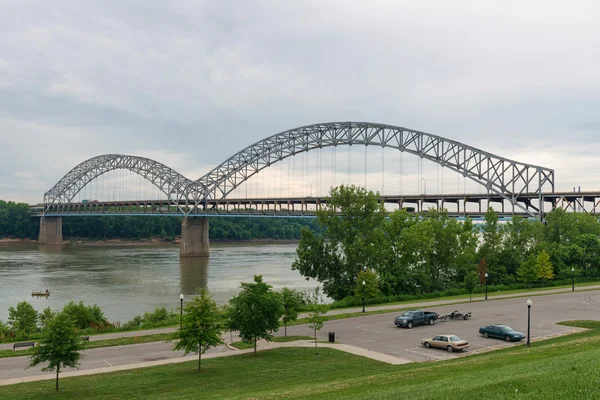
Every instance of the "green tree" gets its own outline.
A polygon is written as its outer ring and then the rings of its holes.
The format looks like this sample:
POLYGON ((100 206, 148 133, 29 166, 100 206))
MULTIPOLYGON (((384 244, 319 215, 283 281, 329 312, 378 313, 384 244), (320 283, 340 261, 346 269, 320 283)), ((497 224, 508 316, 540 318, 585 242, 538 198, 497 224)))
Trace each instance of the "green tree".
POLYGON ((365 300, 376 297, 380 293, 379 288, 379 283, 378 278, 376 274, 370 270, 366 269, 359 272, 357 276, 356 283, 354 290, 355 297, 360 298, 364 295, 365 300), (361 284, 364 280, 365 285, 361 284))
POLYGON ((482 230, 482 242, 478 252, 479 260, 484 260, 486 264, 489 277, 489 283, 491 284, 500 283, 500 279, 505 276, 505 271, 500 262, 500 255, 502 248, 502 233, 499 224, 498 214, 490 207, 485 214, 485 221, 482 230))
POLYGON ((470 266, 477 264, 477 255, 478 235, 479 231, 470 218, 466 218, 462 224, 462 229, 459 228, 458 237, 457 255, 456 260, 457 267, 456 274, 456 278, 458 282, 463 281, 470 270, 470 266))
POLYGON ((404 293, 414 293, 416 287, 412 265, 415 246, 419 246, 422 242, 415 238, 411 231, 417 223, 416 218, 405 210, 400 209, 393 212, 385 222, 383 226, 384 236, 384 243, 379 247, 383 257, 383 262, 379 267, 380 287, 383 294, 388 295, 394 295, 404 293))
POLYGON ((226 304, 221 307, 221 313, 222 317, 223 325, 226 331, 229 331, 230 335, 230 343, 233 343, 233 333, 236 329, 236 325, 233 316, 233 308, 228 304, 226 304))
POLYGON ((470 301, 472 301, 472 295, 473 291, 477 285, 479 280, 479 277, 476 271, 472 270, 465 276, 463 284, 466 290, 468 290, 470 297, 470 301))
POLYGON ((38 315, 35 309, 27 302, 23 301, 18 303, 16 309, 12 305, 9 309, 9 315, 8 322, 14 331, 25 337, 37 331, 37 323, 38 315))
POLYGON ((537 278, 542 279, 542 286, 545 279, 553 279, 554 276, 553 271, 552 263, 550 261, 550 257, 548 253, 543 249, 538 255, 536 260, 537 272, 537 278))
POLYGON ((232 315, 236 330, 238 330, 242 341, 246 343, 254 344, 254 353, 256 353, 256 344, 258 339, 272 340, 272 332, 277 332, 279 328, 279 320, 284 312, 282 303, 279 295, 273 291, 271 286, 263 282, 262 276, 258 275, 254 277, 254 283, 242 283, 240 293, 229 301, 232 308, 232 315))
POLYGON ((42 368, 42 371, 52 371, 56 370, 56 391, 60 390, 58 382, 60 369, 65 367, 76 368, 78 367, 81 356, 80 352, 83 348, 82 341, 76 331, 74 323, 70 316, 64 313, 59 313, 48 321, 38 346, 33 347, 33 353, 30 358, 29 368, 48 361, 48 366, 42 368))
POLYGON ((324 236, 314 234, 306 230, 301 231, 301 238, 297 251, 297 257, 291 268, 297 270, 304 276, 314 278, 323 283, 323 289, 328 296, 334 299, 340 299, 352 295, 356 276, 363 266, 377 269, 383 264, 385 252, 380 250, 384 240, 383 226, 385 219, 385 209, 379 201, 379 195, 359 187, 342 185, 331 190, 329 199, 325 207, 317 212, 317 220, 325 230, 324 236))
POLYGON ((46 307, 43 311, 38 314, 38 316, 39 324, 42 330, 45 329, 48 323, 57 313, 56 311, 51 309, 50 307, 46 307))
POLYGON ((318 349, 317 340, 317 331, 320 331, 323 327, 326 320, 324 315, 327 311, 326 307, 322 305, 318 306, 315 306, 313 310, 309 315, 308 321, 309 323, 309 328, 314 331, 314 336, 315 348, 318 349))
POLYGON ((517 272, 520 280, 528 284, 528 287, 530 287, 532 282, 534 282, 539 278, 539 273, 537 261, 534 256, 530 256, 523 262, 521 264, 517 272))
POLYGON ((297 320, 298 315, 300 307, 303 305, 301 294, 294 290, 284 287, 281 292, 281 298, 283 307, 283 311, 282 320, 284 323, 284 336, 287 336, 287 323, 293 321, 297 320))
POLYGON ((192 352, 198 352, 198 372, 201 372, 201 361, 202 355, 209 349, 224 343, 221 337, 224 329, 221 312, 216 304, 212 299, 207 289, 201 289, 199 294, 186 304, 184 308, 182 329, 176 332, 176 337, 178 340, 173 347, 174 350, 183 350, 185 355, 192 352))

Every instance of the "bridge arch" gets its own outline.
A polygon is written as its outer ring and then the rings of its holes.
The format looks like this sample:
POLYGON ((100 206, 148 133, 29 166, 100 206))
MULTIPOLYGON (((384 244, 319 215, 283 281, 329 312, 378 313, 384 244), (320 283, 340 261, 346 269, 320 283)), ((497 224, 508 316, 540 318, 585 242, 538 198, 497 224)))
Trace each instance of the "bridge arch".
POLYGON ((69 203, 83 187, 97 177, 112 170, 127 169, 142 176, 154 184, 186 215, 207 200, 224 198, 241 184, 257 173, 275 163, 300 153, 332 146, 357 145, 389 147, 421 157, 454 171, 484 186, 487 190, 500 196, 518 208, 532 215, 530 207, 539 212, 532 204, 528 208, 517 202, 522 193, 538 193, 541 206, 544 189, 554 193, 554 170, 543 167, 524 163, 498 156, 464 144, 435 135, 390 125, 364 122, 331 122, 304 126, 279 133, 257 142, 240 151, 197 180, 192 181, 163 164, 150 159, 130 155, 110 154, 98 156, 85 161, 71 170, 51 189, 44 195, 45 211, 54 203, 69 203))
POLYGON ((519 194, 537 192, 541 203, 543 190, 554 192, 554 170, 543 167, 524 163, 498 156, 464 144, 435 135, 390 125, 364 122, 331 122, 304 126, 278 133, 255 143, 238 152, 205 175, 196 181, 205 189, 203 197, 197 200, 224 198, 232 191, 252 176, 271 165, 284 159, 306 151, 319 148, 344 145, 357 145, 389 147, 421 157, 461 174, 465 177, 485 186, 487 190, 501 196, 515 206, 533 215, 532 211, 518 203, 519 194))
POLYGON ((45 211, 54 203, 68 203, 89 183, 96 178, 110 171, 121 169, 126 169, 143 177, 154 185, 172 201, 181 200, 193 205, 198 195, 198 185, 167 166, 151 159, 136 156, 115 154, 107 154, 94 157, 83 162, 72 169, 53 187, 44 195, 45 211))

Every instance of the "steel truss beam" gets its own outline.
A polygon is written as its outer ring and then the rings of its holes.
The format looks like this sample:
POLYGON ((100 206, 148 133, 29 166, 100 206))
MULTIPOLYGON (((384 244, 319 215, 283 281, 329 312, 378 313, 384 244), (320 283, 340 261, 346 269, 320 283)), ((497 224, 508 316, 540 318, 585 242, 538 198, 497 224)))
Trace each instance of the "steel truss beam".
POLYGON ((196 189, 198 185, 165 165, 150 159, 136 156, 113 154, 108 154, 95 157, 85 161, 74 168, 65 175, 55 186, 45 193, 44 198, 45 211, 54 203, 68 203, 89 183, 94 179, 112 170, 125 169, 131 171, 143 177, 149 181, 168 197, 173 203, 179 206, 177 200, 191 204, 195 204, 195 199, 200 195, 196 189))
POLYGON ((122 155, 104 155, 87 160, 73 169, 45 194, 44 200, 46 207, 55 203, 68 203, 87 183, 106 172, 117 169, 127 169, 143 176, 160 189, 175 204, 179 204, 178 200, 185 200, 192 208, 191 212, 209 200, 224 198, 249 178, 275 163, 300 153, 332 146, 358 145, 387 147, 412 154, 459 173, 485 187, 488 191, 496 194, 507 200, 514 206, 533 216, 536 212, 518 203, 519 195, 530 192, 539 193, 539 204, 543 204, 543 193, 554 192, 554 171, 544 167, 523 163, 498 156, 452 140, 422 132, 389 125, 360 122, 333 122, 306 126, 278 133, 251 145, 237 153, 196 181, 191 181, 164 165, 145 158, 122 155))

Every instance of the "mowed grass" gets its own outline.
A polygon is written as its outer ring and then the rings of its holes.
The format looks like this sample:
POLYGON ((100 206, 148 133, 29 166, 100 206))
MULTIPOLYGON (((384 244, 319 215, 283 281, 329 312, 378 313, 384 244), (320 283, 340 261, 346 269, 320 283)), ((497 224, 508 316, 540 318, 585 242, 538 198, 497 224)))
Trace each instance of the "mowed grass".
POLYGON ((196 362, 191 362, 83 377, 61 379, 61 392, 53 393, 54 381, 47 381, 0 387, 0 399, 167 399, 315 399, 435 399, 450 400, 513 399, 574 400, 600 398, 600 322, 596 321, 572 322, 566 324, 588 328, 592 330, 542 342, 534 342, 530 348, 520 345, 492 352, 446 361, 393 366, 334 350, 322 348, 316 353, 314 348, 283 348, 251 354, 203 360, 203 373, 196 372, 196 362))

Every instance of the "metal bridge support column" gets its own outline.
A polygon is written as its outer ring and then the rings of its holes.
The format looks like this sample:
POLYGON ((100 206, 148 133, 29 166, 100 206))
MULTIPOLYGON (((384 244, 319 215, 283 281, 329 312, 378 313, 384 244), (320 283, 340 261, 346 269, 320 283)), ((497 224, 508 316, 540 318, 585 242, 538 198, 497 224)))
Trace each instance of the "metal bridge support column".
POLYGON ((209 257, 209 227, 208 218, 204 217, 200 218, 184 217, 182 221, 182 231, 180 245, 180 257, 209 257))
POLYGON ((38 244, 47 244, 51 245, 62 244, 63 239, 62 228, 62 217, 47 217, 43 216, 40 221, 40 228, 38 240, 38 244))

